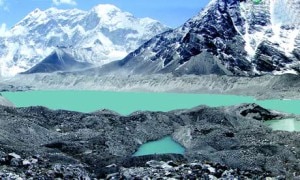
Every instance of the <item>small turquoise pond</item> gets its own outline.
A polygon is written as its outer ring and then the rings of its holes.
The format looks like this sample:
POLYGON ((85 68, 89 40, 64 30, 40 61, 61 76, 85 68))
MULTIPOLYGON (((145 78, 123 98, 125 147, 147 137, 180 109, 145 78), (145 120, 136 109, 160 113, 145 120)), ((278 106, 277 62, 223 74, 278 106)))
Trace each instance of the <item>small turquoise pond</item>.
POLYGON ((163 154, 172 153, 179 154, 183 154, 185 150, 181 145, 176 142, 169 136, 162 139, 155 141, 149 142, 141 146, 138 150, 133 156, 138 156, 152 154, 163 154))
POLYGON ((281 120, 273 120, 267 121, 264 123, 273 129, 273 130, 277 130, 292 131, 300 131, 300 120, 294 119, 283 119, 281 120))

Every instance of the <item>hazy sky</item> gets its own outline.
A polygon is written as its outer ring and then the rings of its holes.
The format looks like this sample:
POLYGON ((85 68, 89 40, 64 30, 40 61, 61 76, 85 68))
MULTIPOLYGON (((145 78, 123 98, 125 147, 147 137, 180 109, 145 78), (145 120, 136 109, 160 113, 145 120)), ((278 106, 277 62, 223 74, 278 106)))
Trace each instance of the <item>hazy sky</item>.
POLYGON ((98 4, 113 4, 117 6, 124 11, 128 11, 137 17, 150 17, 158 20, 167 25, 171 27, 175 27, 179 26, 185 22, 186 20, 195 15, 200 11, 200 9, 208 4, 209 0, 0 0, 0 31, 11 27, 36 8, 41 8, 39 9, 44 10, 51 7, 55 7, 64 9, 69 8, 76 8, 84 10, 89 10, 94 6, 98 4))

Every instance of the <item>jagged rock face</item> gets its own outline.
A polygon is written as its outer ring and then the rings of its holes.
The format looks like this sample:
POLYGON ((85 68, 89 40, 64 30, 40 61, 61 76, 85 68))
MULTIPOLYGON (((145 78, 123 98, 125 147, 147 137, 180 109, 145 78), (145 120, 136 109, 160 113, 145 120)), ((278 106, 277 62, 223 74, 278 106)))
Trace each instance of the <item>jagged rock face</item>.
POLYGON ((0 76, 10 76, 27 70, 32 67, 52 53, 57 47, 64 48, 77 60, 91 63, 99 65, 124 58, 130 52, 134 50, 146 41, 156 35, 169 29, 169 28, 155 20, 148 18, 137 18, 128 12, 124 12, 112 5, 99 5, 88 11, 84 11, 76 9, 66 10, 60 10, 55 8, 51 8, 44 11, 37 9, 30 13, 23 19, 4 34, 0 34, 0 76))
MULTIPOLYGON (((271 73, 275 74, 290 73, 297 73, 300 61, 298 53, 299 49, 299 24, 295 21, 286 21, 278 17, 283 15, 299 13, 299 11, 288 11, 295 8, 286 9, 277 1, 265 0, 258 3, 248 0, 213 0, 200 14, 191 19, 178 29, 172 30, 156 36, 129 55, 115 66, 125 69, 130 73, 164 73, 171 72, 177 74, 216 74, 239 75, 253 75, 271 73)), ((290 2, 282 0, 284 5, 290 2)))
MULTIPOLYGON (((206 161, 224 164, 231 168, 238 168, 242 170, 255 170, 254 174, 262 174, 268 171, 270 176, 283 175, 299 176, 300 169, 299 146, 300 133, 293 132, 274 131, 262 124, 263 120, 272 118, 286 118, 286 115, 268 111, 254 104, 249 104, 234 107, 212 108, 202 106, 188 110, 177 110, 169 112, 137 112, 127 116, 122 116, 109 111, 101 111, 87 114, 60 110, 54 111, 41 107, 18 108, 0 107, 0 122, 1 126, 0 147, 3 153, 14 153, 22 157, 34 157, 38 154, 42 155, 47 160, 48 166, 39 164, 44 168, 38 171, 39 165, 34 168, 34 172, 46 172, 52 169, 55 164, 62 164, 72 169, 81 166, 81 172, 88 172, 92 175, 103 177, 112 172, 118 172, 118 167, 122 166, 129 167, 141 165, 140 161, 155 159, 160 160, 173 160, 193 162, 195 160, 202 162, 206 161), (163 138, 170 135, 187 149, 184 155, 158 157, 153 156, 130 160, 133 154, 142 143, 163 138)), ((0 165, 9 172, 22 173, 20 169, 14 170, 7 167, 0 159, 0 165)), ((13 162, 15 166, 17 162, 13 162)))

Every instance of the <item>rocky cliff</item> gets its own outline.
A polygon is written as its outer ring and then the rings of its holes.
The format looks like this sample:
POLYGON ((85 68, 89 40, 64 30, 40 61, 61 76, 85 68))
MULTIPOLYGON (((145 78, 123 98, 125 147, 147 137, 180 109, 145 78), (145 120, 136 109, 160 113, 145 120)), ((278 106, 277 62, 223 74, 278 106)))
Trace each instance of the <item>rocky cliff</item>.
POLYGON ((117 71, 124 71, 131 74, 173 73, 178 75, 189 74, 195 74, 199 75, 208 74, 248 76, 271 74, 283 74, 287 73, 298 74, 300 62, 299 55, 299 49, 300 27, 298 22, 295 17, 299 17, 300 13, 297 9, 299 2, 283 0, 279 1, 269 0, 260 1, 244 0, 212 0, 208 6, 196 16, 190 19, 179 28, 165 32, 152 38, 135 51, 131 53, 123 60, 105 67, 117 71))

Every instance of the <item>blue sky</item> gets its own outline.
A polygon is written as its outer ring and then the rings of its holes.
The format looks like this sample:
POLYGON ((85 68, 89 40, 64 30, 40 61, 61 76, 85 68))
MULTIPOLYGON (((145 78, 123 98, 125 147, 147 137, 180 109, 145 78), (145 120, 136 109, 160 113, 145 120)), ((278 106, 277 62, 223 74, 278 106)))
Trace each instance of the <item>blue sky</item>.
POLYGON ((150 17, 158 20, 167 25, 171 27, 176 27, 181 25, 188 19, 193 16, 197 14, 200 10, 202 8, 208 4, 209 0, 0 0, 0 30, 7 29, 11 27, 36 8, 41 8, 39 9, 44 10, 51 7, 55 7, 64 9, 69 8, 76 8, 84 10, 89 10, 94 6, 98 4, 113 4, 117 6, 124 11, 127 11, 133 14, 137 17, 150 17))

